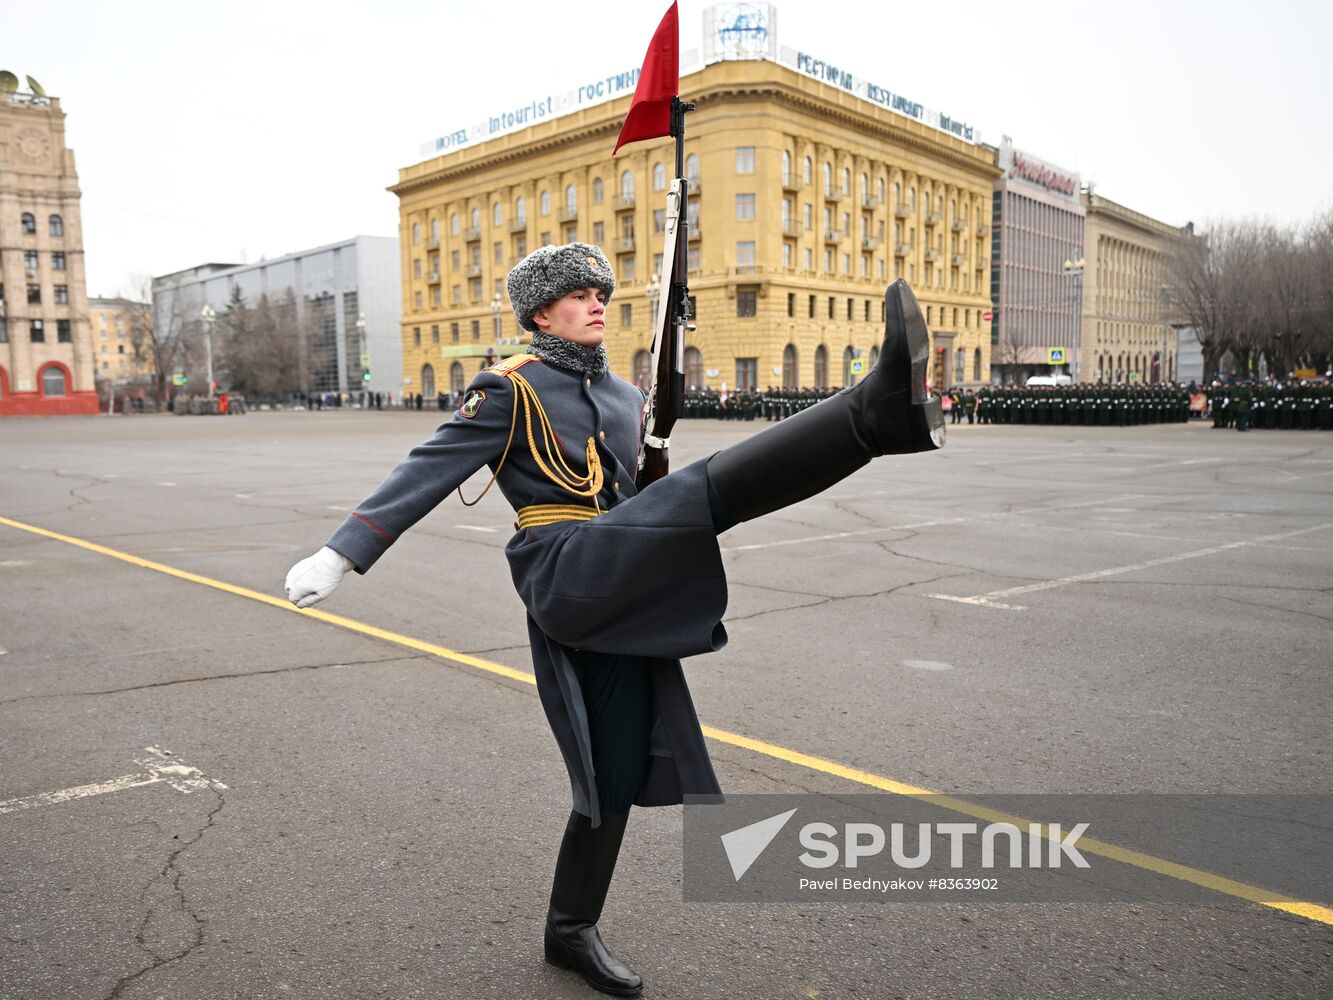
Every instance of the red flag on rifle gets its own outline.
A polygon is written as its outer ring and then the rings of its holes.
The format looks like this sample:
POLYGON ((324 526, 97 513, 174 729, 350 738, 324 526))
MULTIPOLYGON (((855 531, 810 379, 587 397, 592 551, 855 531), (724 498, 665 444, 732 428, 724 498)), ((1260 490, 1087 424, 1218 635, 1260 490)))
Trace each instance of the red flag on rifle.
POLYGON ((619 135, 613 155, 623 145, 637 141, 670 135, 671 98, 677 95, 679 84, 679 40, 677 4, 673 2, 654 34, 647 51, 630 108, 619 135))

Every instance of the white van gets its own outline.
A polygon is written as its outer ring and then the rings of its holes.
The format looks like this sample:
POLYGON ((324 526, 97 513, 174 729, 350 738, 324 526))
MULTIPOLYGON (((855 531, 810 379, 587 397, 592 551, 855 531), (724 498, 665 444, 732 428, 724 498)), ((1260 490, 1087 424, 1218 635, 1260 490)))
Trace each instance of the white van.
POLYGON ((1064 374, 1048 376, 1032 376, 1027 379, 1025 385, 1028 386, 1071 386, 1073 383, 1072 376, 1064 374))

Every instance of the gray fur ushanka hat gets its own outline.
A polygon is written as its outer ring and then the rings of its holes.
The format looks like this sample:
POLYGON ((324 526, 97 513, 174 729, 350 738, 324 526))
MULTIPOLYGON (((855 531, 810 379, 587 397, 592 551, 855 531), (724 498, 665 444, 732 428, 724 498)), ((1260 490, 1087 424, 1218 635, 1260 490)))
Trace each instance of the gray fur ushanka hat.
POLYGON ((536 312, 572 291, 582 288, 596 288, 606 293, 608 303, 616 287, 615 275, 607 258, 597 246, 580 242, 541 246, 523 258, 508 274, 507 285, 512 306, 520 325, 534 334, 540 330, 532 318, 536 312))

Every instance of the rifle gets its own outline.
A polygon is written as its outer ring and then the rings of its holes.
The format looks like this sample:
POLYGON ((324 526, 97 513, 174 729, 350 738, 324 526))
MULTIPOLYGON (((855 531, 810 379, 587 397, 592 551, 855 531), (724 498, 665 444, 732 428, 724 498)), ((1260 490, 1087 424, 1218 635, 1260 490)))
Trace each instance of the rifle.
POLYGON ((688 229, 687 212, 688 180, 684 175, 684 116, 696 106, 672 96, 670 133, 676 140, 676 178, 668 189, 662 267, 659 279, 663 292, 662 306, 657 313, 652 344, 652 380, 645 409, 636 483, 640 490, 669 473, 669 434, 683 411, 684 379, 683 364, 685 333, 694 329, 688 289, 688 229))

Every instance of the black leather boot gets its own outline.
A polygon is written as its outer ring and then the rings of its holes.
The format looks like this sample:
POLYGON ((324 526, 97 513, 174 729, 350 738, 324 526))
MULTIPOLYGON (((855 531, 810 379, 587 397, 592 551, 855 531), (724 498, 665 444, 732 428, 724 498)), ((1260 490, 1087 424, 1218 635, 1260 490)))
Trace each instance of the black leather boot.
POLYGON ((642 979, 611 954, 601 940, 597 926, 614 870, 628 815, 602 809, 600 826, 594 830, 589 819, 576 812, 571 813, 558 856, 544 937, 545 958, 548 963, 579 972, 590 986, 606 993, 623 996, 637 995, 642 987, 642 979))
POLYGON ((931 394, 927 382, 930 353, 929 334, 920 308, 907 282, 899 279, 887 288, 885 337, 875 367, 857 384, 711 457, 707 467, 710 485, 728 516, 719 529, 766 514, 816 495, 866 465, 872 457, 934 450, 943 447, 945 435, 944 418, 939 398, 931 394))

